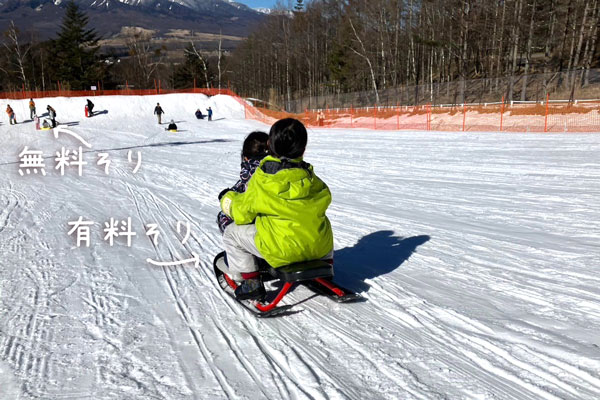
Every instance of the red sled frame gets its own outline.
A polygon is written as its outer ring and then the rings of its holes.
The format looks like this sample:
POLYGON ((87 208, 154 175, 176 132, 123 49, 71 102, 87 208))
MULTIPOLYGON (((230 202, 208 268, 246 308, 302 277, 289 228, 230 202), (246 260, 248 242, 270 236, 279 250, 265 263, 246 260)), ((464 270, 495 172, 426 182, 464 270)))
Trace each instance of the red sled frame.
MULTIPOLYGON (((333 277, 333 260, 316 260, 292 264, 278 268, 274 268, 269 265, 263 259, 258 259, 259 269, 263 275, 269 275, 273 278, 282 281, 284 284, 275 297, 270 303, 254 302, 254 307, 262 313, 267 313, 275 309, 280 302, 286 295, 292 287, 294 283, 301 282, 305 284, 310 288, 339 302, 346 302, 360 300, 364 299, 359 295, 354 293, 346 289, 341 288, 331 281, 333 277)), ((220 271, 231 289, 235 291, 237 284, 226 274, 220 271)), ((225 256, 224 251, 216 256, 214 261, 215 271, 217 270, 216 263, 219 258, 225 256)))

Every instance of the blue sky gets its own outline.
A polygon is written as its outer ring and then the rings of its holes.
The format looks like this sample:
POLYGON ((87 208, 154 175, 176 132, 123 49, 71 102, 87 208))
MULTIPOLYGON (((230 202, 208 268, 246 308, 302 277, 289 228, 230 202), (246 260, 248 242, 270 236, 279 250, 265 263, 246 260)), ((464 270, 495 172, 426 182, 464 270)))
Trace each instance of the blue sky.
POLYGON ((237 2, 245 4, 253 8, 263 7, 268 8, 273 8, 276 2, 276 0, 236 0, 237 2))

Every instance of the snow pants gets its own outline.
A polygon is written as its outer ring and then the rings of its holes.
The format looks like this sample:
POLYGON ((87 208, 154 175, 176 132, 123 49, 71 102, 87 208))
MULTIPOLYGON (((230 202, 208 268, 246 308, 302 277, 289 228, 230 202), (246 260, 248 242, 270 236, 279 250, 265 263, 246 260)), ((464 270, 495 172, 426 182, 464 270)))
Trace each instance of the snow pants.
MULTIPOLYGON (((263 258, 256 246, 254 240, 257 231, 255 224, 241 225, 237 225, 233 223, 227 226, 223 235, 223 242, 225 250, 227 254, 228 266, 231 272, 240 273, 246 273, 253 272, 258 270, 254 257, 255 256, 263 258)), ((333 249, 321 259, 325 260, 333 258, 333 249)))

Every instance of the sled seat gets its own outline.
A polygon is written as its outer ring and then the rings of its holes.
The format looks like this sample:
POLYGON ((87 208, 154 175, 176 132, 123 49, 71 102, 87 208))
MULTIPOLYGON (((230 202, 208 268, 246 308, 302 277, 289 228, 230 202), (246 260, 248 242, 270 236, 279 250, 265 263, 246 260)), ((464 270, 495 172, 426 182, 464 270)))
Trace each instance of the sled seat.
POLYGON ((313 261, 308 261, 296 263, 276 268, 267 265, 269 274, 278 279, 284 282, 296 282, 309 280, 313 280, 319 278, 329 278, 333 277, 333 266, 329 263, 323 260, 311 260, 313 261))

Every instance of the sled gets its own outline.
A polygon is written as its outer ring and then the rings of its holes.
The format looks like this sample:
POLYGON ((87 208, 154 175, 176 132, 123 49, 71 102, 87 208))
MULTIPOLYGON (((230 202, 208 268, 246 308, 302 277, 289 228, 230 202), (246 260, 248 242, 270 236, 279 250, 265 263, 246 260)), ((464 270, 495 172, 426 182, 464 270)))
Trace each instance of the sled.
POLYGON ((315 260, 296 263, 276 268, 271 267, 265 260, 257 258, 262 281, 277 280, 283 284, 280 289, 267 293, 267 297, 274 294, 274 298, 268 302, 263 300, 246 302, 238 300, 233 293, 238 285, 234 280, 216 265, 221 262, 226 264, 226 255, 224 251, 214 257, 213 268, 218 282, 222 289, 247 309, 259 317, 269 317, 288 314, 293 306, 289 305, 277 306, 295 284, 302 284, 317 294, 325 296, 339 303, 362 301, 363 297, 334 283, 332 279, 334 274, 333 264, 324 260, 315 260))

